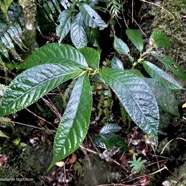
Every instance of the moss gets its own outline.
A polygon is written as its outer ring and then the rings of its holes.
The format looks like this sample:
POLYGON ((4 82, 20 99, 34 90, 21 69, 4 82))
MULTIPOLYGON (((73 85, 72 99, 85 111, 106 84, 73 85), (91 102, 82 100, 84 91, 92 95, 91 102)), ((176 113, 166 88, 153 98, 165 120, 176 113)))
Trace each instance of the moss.
POLYGON ((168 53, 169 54, 171 54, 176 62, 186 68, 186 64, 183 62, 186 61, 185 49, 186 39, 186 23, 183 19, 182 17, 186 12, 186 0, 176 0, 178 1, 172 0, 164 0, 162 4, 161 3, 162 9, 158 8, 153 24, 153 28, 158 28, 164 31, 170 38, 172 42, 172 46, 168 53))

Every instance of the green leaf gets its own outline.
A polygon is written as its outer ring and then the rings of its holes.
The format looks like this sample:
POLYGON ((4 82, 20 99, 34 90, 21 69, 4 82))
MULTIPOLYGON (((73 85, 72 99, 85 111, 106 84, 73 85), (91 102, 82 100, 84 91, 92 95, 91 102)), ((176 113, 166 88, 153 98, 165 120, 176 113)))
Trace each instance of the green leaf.
POLYGON ((90 119, 92 104, 92 96, 90 83, 88 77, 86 74, 81 76, 80 77, 77 81, 72 91, 72 92, 71 96, 64 113, 62 119, 60 123, 55 137, 53 149, 53 160, 49 168, 49 169, 57 162, 66 157, 76 150, 83 141, 87 133, 90 119))
POLYGON ((0 8, 3 13, 6 17, 8 20, 8 9, 13 1, 14 0, 3 0, 3 3, 2 1, 2 0, 1 0, 0 4, 0 8))
POLYGON ((104 69, 100 71, 100 75, 106 84, 108 84, 115 93, 124 107, 131 118, 141 129, 149 135, 153 137, 153 138, 157 143, 157 135, 159 123, 159 112, 157 103, 155 98, 151 90, 147 84, 140 78, 136 76, 131 72, 118 69, 104 69))
POLYGON ((94 140, 94 144, 98 147, 105 149, 108 149, 114 147, 118 147, 125 151, 129 150, 128 149, 128 147, 126 143, 123 138, 119 136, 114 134, 115 133, 104 133, 106 134, 101 134, 95 137, 94 140))
POLYGON ((80 13, 81 11, 83 18, 84 16, 84 21, 86 25, 92 28, 97 28, 98 26, 100 30, 102 30, 107 27, 107 25, 102 19, 90 6, 86 4, 82 4, 82 6, 80 8, 80 13))
POLYGON ((125 42, 123 42, 119 37, 118 39, 115 35, 114 42, 114 47, 115 49, 118 53, 128 55, 130 51, 129 48, 125 42))
POLYGON ((0 137, 1 137, 9 139, 10 137, 5 134, 0 130, 0 137))
POLYGON ((121 54, 123 54, 128 56, 131 62, 133 62, 134 59, 130 56, 129 52, 130 52, 129 48, 125 42, 123 42, 119 37, 118 39, 115 35, 114 42, 114 47, 117 52, 121 54))
POLYGON ((126 32, 127 35, 130 40, 134 45, 140 52, 143 50, 143 41, 142 36, 140 31, 132 29, 127 29, 126 32))
POLYGON ((166 87, 170 89, 182 89, 182 87, 174 78, 164 71, 162 70, 158 67, 151 63, 147 61, 145 61, 144 60, 143 65, 145 69, 151 77, 159 81, 160 82, 166 87))
POLYGON ((124 70, 123 64, 121 60, 114 56, 111 61, 111 67, 113 68, 120 69, 124 70))
POLYGON ((87 64, 91 67, 95 69, 98 69, 99 67, 100 57, 100 53, 94 49, 93 48, 85 47, 78 50, 83 54, 83 55, 86 60, 87 64))
POLYGON ((81 48, 87 46, 88 41, 86 32, 83 20, 84 19, 82 15, 80 14, 82 13, 78 13, 72 23, 71 30, 70 29, 71 40, 73 44, 74 44, 76 48, 81 48))
POLYGON ((163 31, 155 29, 152 33, 150 37, 151 38, 153 39, 153 42, 155 46, 162 48, 170 47, 171 45, 171 43, 169 39, 165 33, 163 31))
POLYGON ((182 67, 176 63, 169 57, 165 55, 163 57, 159 56, 156 52, 152 52, 152 55, 168 68, 170 71, 174 73, 174 75, 175 75, 179 78, 185 80, 186 80, 186 73, 182 67))
POLYGON ((137 156, 133 155, 133 160, 132 161, 128 161, 128 162, 130 165, 131 168, 132 166, 132 172, 138 173, 139 172, 144 168, 144 164, 146 161, 147 160, 142 160, 140 156, 137 160, 136 157, 137 156))
POLYGON ((103 127, 102 128, 100 131, 100 134, 114 133, 119 132, 122 128, 116 123, 109 123, 107 124, 103 127))
POLYGON ((72 14, 71 16, 71 11, 67 10, 65 10, 61 12, 58 18, 58 20, 60 23, 56 28, 56 35, 60 37, 59 43, 60 42, 65 38, 66 34, 67 35, 71 28, 71 18, 72 14))
POLYGON ((91 30, 87 32, 89 33, 87 33, 89 42, 95 47, 100 48, 100 35, 99 31, 95 28, 96 29, 89 29, 91 30))
POLYGON ((42 64, 44 65, 39 65, 25 71, 16 77, 11 83, 5 92, 3 96, 2 100, 0 104, 0 116, 13 113, 27 107, 36 101, 44 95, 62 83, 78 75, 81 71, 82 70, 78 68, 71 65, 65 64, 67 65, 51 64, 42 64))
POLYGON ((88 67, 88 64, 87 64, 85 59, 81 53, 76 49, 73 47, 69 45, 64 44, 52 43, 54 44, 49 44, 42 47, 32 53, 25 61, 21 67, 21 68, 26 69, 40 64, 53 63, 65 64, 66 63, 73 63, 81 66, 88 67))
POLYGON ((23 36, 23 29, 22 29, 24 22, 23 20, 24 18, 22 10, 19 4, 17 3, 12 3, 8 11, 8 20, 6 20, 3 14, 0 14, 0 51, 6 58, 10 57, 8 56, 8 52, 10 52, 14 55, 15 59, 17 56, 13 54, 17 54, 15 49, 15 45, 18 45, 23 51, 25 48, 25 47, 22 40, 23 36))
POLYGON ((155 80, 151 78, 144 78, 145 82, 148 84, 157 100, 158 104, 162 110, 163 109, 166 112, 170 113, 177 116, 179 115, 178 104, 176 99, 174 95, 171 91, 171 90, 165 87, 156 80, 155 80))

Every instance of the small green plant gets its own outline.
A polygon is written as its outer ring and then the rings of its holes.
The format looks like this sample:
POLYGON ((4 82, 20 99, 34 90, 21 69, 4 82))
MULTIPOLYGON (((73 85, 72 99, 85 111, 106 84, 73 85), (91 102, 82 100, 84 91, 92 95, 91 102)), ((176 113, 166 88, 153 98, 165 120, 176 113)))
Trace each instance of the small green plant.
POLYGON ((146 163, 146 160, 141 160, 141 158, 140 156, 137 160, 136 157, 137 156, 133 155, 133 160, 132 161, 128 161, 128 164, 129 162, 131 169, 132 167, 132 172, 137 173, 141 171, 144 167, 144 163, 146 163))
MULTIPOLYGON (((92 29, 97 29, 98 27, 101 31, 102 30, 107 27, 107 25, 98 14, 94 9, 94 7, 95 2, 91 1, 87 0, 89 1, 74 1, 70 2, 66 5, 66 9, 61 12, 58 18, 58 20, 60 24, 57 26, 56 31, 57 36, 59 36, 59 42, 61 42, 66 36, 70 31, 70 37, 72 42, 76 48, 81 48, 87 46, 88 42, 92 40, 92 36, 95 35, 95 31, 92 29), (92 30, 91 32, 89 29, 90 27, 92 30)), ((92 43, 93 43, 94 46, 94 40, 92 43)))
POLYGON ((123 138, 115 134, 115 133, 120 131, 122 129, 118 124, 114 123, 109 123, 107 124, 101 128, 99 135, 98 135, 94 138, 94 142, 96 146, 101 148, 106 149, 114 147, 118 147, 123 150, 125 151, 128 150, 127 144, 125 142, 123 138))
MULTIPOLYGON (((128 56, 132 65, 132 69, 119 69, 122 65, 119 59, 112 60, 112 68, 108 68, 100 69, 100 53, 94 49, 86 47, 78 50, 71 46, 64 44, 59 44, 55 43, 46 45, 40 48, 27 58, 21 67, 27 69, 13 80, 5 92, 0 103, 0 116, 14 113, 29 106, 53 89, 72 78, 75 83, 73 89, 55 136, 53 148, 53 160, 49 168, 50 168, 57 162, 69 155, 77 149, 84 139, 88 131, 92 107, 92 93, 91 84, 97 80, 108 86, 116 95, 130 117, 135 123, 157 143, 158 138, 159 114, 158 103, 160 103, 158 95, 162 93, 168 97, 167 91, 171 94, 170 89, 181 89, 181 85, 168 74, 153 64, 144 60, 151 53, 155 54, 157 35, 147 51, 142 52, 144 47, 142 37, 139 31, 128 29, 127 32, 128 37, 140 52, 140 57, 136 60, 130 55, 130 51, 127 44, 115 36, 114 45, 115 49, 120 53, 128 56), (135 67, 141 63, 152 78, 146 78, 135 67), (158 87, 162 92, 155 92, 152 87, 158 87)), ((164 101, 164 106, 167 105, 175 106, 173 113, 177 114, 177 108, 175 102, 170 99, 165 101, 161 95, 160 99, 164 101)))

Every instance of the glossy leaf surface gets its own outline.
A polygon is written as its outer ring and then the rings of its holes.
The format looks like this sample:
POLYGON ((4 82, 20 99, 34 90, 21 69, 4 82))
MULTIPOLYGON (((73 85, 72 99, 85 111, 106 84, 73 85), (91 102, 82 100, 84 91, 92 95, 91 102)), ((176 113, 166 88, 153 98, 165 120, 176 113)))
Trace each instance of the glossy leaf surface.
POLYGON ((74 63, 75 66, 76 64, 81 66, 88 67, 88 64, 87 64, 85 59, 81 53, 76 49, 73 47, 69 45, 64 44, 52 43, 54 44, 49 44, 42 47, 37 50, 30 55, 25 61, 22 66, 22 68, 26 69, 40 64, 53 63, 63 64, 68 63, 74 63))
POLYGON ((114 42, 114 47, 115 49, 118 53, 128 55, 130 51, 129 48, 125 42, 123 42, 119 37, 118 39, 115 35, 114 42))
POLYGON ((73 44, 74 44, 76 48, 81 48, 87 46, 88 41, 86 32, 84 23, 83 19, 84 19, 81 13, 78 13, 72 23, 71 29, 70 32, 71 40, 73 44))
POLYGON ((161 57, 155 52, 154 52, 151 54, 155 57, 163 64, 172 72, 179 78, 185 80, 186 80, 186 71, 184 71, 184 69, 179 65, 175 62, 169 57, 165 55, 162 57, 161 57))
POLYGON ((59 42, 61 42, 63 40, 70 30, 72 22, 71 24, 71 15, 72 17, 71 13, 72 15, 71 11, 67 10, 65 10, 61 12, 58 18, 58 20, 60 23, 56 28, 56 35, 60 37, 59 42))
POLYGON ((111 67, 113 68, 120 69, 124 70, 123 64, 121 60, 118 58, 114 56, 111 61, 111 67))
POLYGON ((174 78, 164 71, 162 70, 158 67, 151 63, 147 61, 145 61, 144 60, 143 65, 145 69, 151 77, 159 81, 160 82, 166 87, 170 89, 182 89, 182 87, 174 78))
POLYGON ((92 104, 92 96, 90 83, 88 77, 89 76, 85 74, 85 75, 80 76, 75 85, 72 91, 69 102, 68 103, 57 131, 54 142, 53 151, 53 160, 49 168, 49 169, 57 162, 66 157, 76 150, 83 141, 87 133, 90 119, 92 104))
POLYGON ((110 132, 114 133, 119 132, 122 128, 116 123, 109 123, 107 124, 103 127, 102 128, 100 131, 100 135, 101 134, 112 133, 110 132))
POLYGON ((134 60, 132 56, 130 56, 129 52, 130 52, 129 48, 126 43, 119 38, 118 39, 115 35, 114 42, 114 47, 117 52, 121 54, 127 55, 131 62, 133 62, 133 60, 134 60))
POLYGON ((153 138, 157 143, 157 135, 159 123, 159 112, 157 103, 155 98, 151 90, 144 80, 136 76, 131 72, 117 69, 105 69, 101 71, 100 70, 100 75, 106 84, 108 84, 115 93, 124 107, 131 118, 141 129, 149 135, 153 137, 153 138))
POLYGON ((82 7, 81 5, 80 10, 84 18, 84 21, 86 25, 92 28, 97 28, 98 26, 100 30, 102 30, 107 27, 107 25, 97 13, 97 12, 94 11, 90 6, 86 4, 82 4, 82 7))
POLYGON ((163 110, 177 116, 179 115, 178 104, 176 99, 174 95, 171 91, 171 90, 167 88, 158 82, 158 81, 151 78, 144 78, 145 82, 148 84, 157 100, 158 104, 162 110, 163 110))
POLYGON ((4 94, 1 102, 0 103, 0 116, 8 114, 13 113, 27 107, 36 101, 44 95, 62 83, 78 75, 81 71, 79 68, 67 65, 47 64, 43 64, 29 69, 25 71, 16 77, 11 83, 7 89, 4 94))
POLYGON ((140 31, 132 29, 127 29, 126 32, 127 35, 130 40, 134 45, 140 52, 143 50, 143 41, 142 36, 140 31))
POLYGON ((104 133, 106 134, 101 134, 97 136, 94 138, 94 142, 96 146, 104 149, 108 149, 114 147, 118 147, 125 151, 128 150, 128 147, 126 143, 123 138, 113 133, 104 133))
POLYGON ((98 69, 99 67, 100 57, 100 53, 94 49, 93 48, 85 47, 78 50, 83 54, 83 55, 86 60, 86 61, 90 67, 95 68, 93 69, 98 69))

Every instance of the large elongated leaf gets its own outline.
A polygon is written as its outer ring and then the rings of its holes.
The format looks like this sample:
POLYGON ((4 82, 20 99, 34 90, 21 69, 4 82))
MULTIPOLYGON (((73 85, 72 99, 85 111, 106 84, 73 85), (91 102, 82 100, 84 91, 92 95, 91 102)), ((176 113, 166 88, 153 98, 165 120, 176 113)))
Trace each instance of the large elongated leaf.
POLYGON ((85 74, 78 79, 72 91, 72 93, 69 101, 60 123, 55 137, 53 149, 53 160, 49 168, 49 169, 57 162, 62 159, 66 157, 76 150, 83 141, 87 133, 88 129, 91 111, 92 105, 92 98, 90 82, 89 83, 88 75, 85 74))
POLYGON ((0 104, 0 116, 16 112, 30 105, 36 101, 44 95, 62 83, 74 77, 80 73, 81 69, 69 65, 49 64, 42 64, 44 65, 39 65, 25 71, 19 75, 13 80, 8 88, 5 92, 3 96, 2 100, 0 104))
POLYGON ((163 64, 172 72, 179 78, 184 79, 182 80, 186 80, 186 73, 182 67, 175 62, 169 57, 165 55, 163 57, 159 56, 156 52, 152 52, 152 55, 155 57, 163 64))
POLYGON ((182 89, 182 87, 174 78, 164 71, 162 70, 158 67, 151 63, 147 61, 145 61, 144 60, 143 65, 145 69, 151 77, 159 81, 166 87, 170 89, 182 89))
POLYGON ((99 67, 100 57, 100 53, 94 49, 93 48, 85 47, 78 50, 83 54, 84 58, 85 56, 86 61, 90 67, 95 68, 93 69, 98 69, 99 67))
POLYGON ((87 26, 94 28, 99 27, 100 30, 102 30, 107 27, 107 25, 102 19, 90 6, 86 4, 82 4, 82 6, 80 8, 80 13, 81 11, 83 18, 84 16, 84 21, 87 26))
POLYGON ((85 27, 83 20, 84 18, 81 13, 82 12, 78 13, 72 23, 71 30, 70 29, 71 40, 73 44, 74 44, 76 48, 81 48, 87 46, 88 41, 86 32, 85 27))
POLYGON ((156 80, 155 80, 151 78, 144 78, 145 82, 148 84, 157 100, 158 104, 162 110, 163 109, 166 112, 168 112, 174 115, 179 115, 178 104, 176 99, 174 95, 171 91, 171 90, 165 87, 156 80))
POLYGON ((142 36, 140 31, 132 29, 128 29, 127 28, 126 33, 128 37, 137 49, 141 52, 143 49, 143 41, 142 36))
POLYGON ((32 67, 41 64, 50 63, 60 63, 58 64, 72 63, 86 67, 88 67, 88 64, 87 64, 85 59, 81 53, 73 47, 69 45, 64 44, 52 43, 54 44, 49 44, 44 46, 40 48, 34 52, 27 58, 22 66, 24 69, 32 67))
POLYGON ((157 136, 159 121, 159 112, 157 103, 155 98, 151 90, 147 84, 140 78, 136 76, 131 72, 118 69, 104 69, 100 71, 100 75, 103 80, 104 80, 106 84, 108 84, 115 93, 124 107, 131 118, 141 129, 149 135, 153 137, 156 142, 157 140, 157 136))
POLYGON ((61 12, 58 18, 58 20, 60 23, 56 28, 56 35, 60 37, 59 43, 60 42, 63 40, 70 30, 71 26, 71 13, 72 15, 71 11, 67 10, 63 10, 65 11, 61 12))

